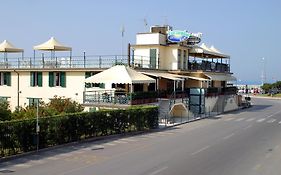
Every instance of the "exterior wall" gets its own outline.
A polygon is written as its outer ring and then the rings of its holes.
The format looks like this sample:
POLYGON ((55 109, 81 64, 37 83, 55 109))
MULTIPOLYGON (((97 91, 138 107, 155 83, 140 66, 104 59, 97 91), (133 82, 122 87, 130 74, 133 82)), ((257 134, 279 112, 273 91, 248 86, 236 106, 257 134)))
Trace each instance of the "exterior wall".
POLYGON ((176 70, 178 69, 177 64, 177 60, 178 50, 177 48, 173 48, 169 47, 171 48, 166 47, 165 52, 165 56, 160 58, 162 59, 159 61, 161 62, 163 67, 160 67, 166 70, 176 70))
POLYGON ((237 95, 223 95, 219 96, 211 97, 207 97, 205 98, 205 102, 206 112, 212 111, 210 112, 225 112, 232 111, 238 109, 238 100, 237 95))
POLYGON ((213 87, 221 87, 221 81, 213 81, 213 87))
MULTIPOLYGON (((83 97, 84 85, 85 73, 84 71, 78 72, 66 72, 66 87, 49 87, 49 72, 42 72, 42 87, 30 87, 30 71, 22 71, 18 73, 20 77, 19 82, 19 92, 20 90, 19 99, 19 106, 25 106, 30 104, 28 98, 40 98, 47 103, 51 97, 52 99, 56 95, 62 97, 70 98, 80 103, 83 103, 83 97)), ((18 100, 17 93, 17 75, 15 72, 11 72, 11 86, 0 86, 0 96, 11 97, 7 99, 9 100, 11 109, 14 110, 17 105, 17 98, 18 100)))
POLYGON ((144 45, 157 44, 166 45, 166 35, 164 35, 160 33, 146 33, 144 34, 137 34, 136 37, 136 44, 139 45, 144 45))
POLYGON ((164 79, 159 79, 159 85, 158 89, 161 90, 167 90, 167 84, 168 80, 164 79))

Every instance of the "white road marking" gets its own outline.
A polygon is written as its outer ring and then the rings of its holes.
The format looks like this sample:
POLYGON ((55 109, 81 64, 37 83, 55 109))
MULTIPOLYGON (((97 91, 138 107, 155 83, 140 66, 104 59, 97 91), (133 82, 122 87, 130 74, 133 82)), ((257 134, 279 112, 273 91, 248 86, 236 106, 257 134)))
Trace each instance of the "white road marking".
POLYGON ((112 142, 115 143, 120 144, 129 143, 124 141, 118 140, 112 142))
POLYGON ((281 111, 279 111, 266 117, 267 118, 273 117, 275 115, 281 112, 281 111))
POLYGON ((281 124, 281 121, 278 123, 281 124))
POLYGON ((61 158, 57 157, 48 157, 47 160, 59 160, 61 158))
POLYGON ((226 118, 225 121, 229 121, 234 120, 234 118, 226 118))
POLYGON ((262 122, 266 119, 264 118, 257 120, 257 122, 262 122))
POLYGON ((119 139, 122 141, 133 142, 137 141, 136 140, 128 138, 123 138, 125 139, 119 139))
POLYGON ((103 144, 103 146, 115 146, 117 144, 111 143, 107 143, 103 144))
POLYGON ((252 125, 248 125, 248 126, 244 128, 244 130, 249 129, 251 126, 252 128, 252 125))
POLYGON ((163 171, 169 167, 163 167, 149 174, 150 175, 155 175, 163 171))
POLYGON ((255 120, 255 118, 251 118, 247 120, 245 120, 249 122, 255 120))
POLYGON ((240 121, 244 120, 244 118, 240 118, 236 120, 234 121, 240 121))
POLYGON ((225 140, 230 138, 231 137, 235 135, 234 133, 231 134, 225 137, 222 138, 225 139, 225 140))
POLYGON ((195 155, 209 148, 211 146, 206 146, 197 151, 192 153, 191 155, 195 155))
POLYGON ((24 168, 28 168, 32 166, 33 165, 26 163, 22 163, 24 164, 19 164, 13 165, 13 167, 24 168))
POLYGON ((276 121, 276 119, 270 119, 272 120, 268 120, 267 123, 272 123, 276 121))

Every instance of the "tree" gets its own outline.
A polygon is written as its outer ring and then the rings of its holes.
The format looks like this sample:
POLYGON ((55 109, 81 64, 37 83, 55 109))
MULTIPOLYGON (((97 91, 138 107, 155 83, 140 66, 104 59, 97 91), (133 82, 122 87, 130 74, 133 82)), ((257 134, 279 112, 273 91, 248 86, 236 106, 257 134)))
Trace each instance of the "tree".
POLYGON ((54 97, 46 106, 48 109, 54 112, 56 113, 54 114, 69 113, 82 112, 84 109, 81 104, 80 104, 75 101, 73 101, 69 98, 65 98, 54 96, 54 97))
POLYGON ((268 93, 271 88, 272 90, 272 84, 266 83, 260 87, 267 93, 267 91, 268 93))
POLYGON ((11 112, 10 108, 9 103, 5 100, 0 99, 0 121, 10 120, 11 118, 11 112))

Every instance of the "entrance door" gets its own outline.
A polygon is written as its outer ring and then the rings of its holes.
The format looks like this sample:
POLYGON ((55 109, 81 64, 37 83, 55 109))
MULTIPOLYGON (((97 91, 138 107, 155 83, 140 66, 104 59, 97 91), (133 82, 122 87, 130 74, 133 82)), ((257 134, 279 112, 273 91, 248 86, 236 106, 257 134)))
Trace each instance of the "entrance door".
POLYGON ((189 107, 191 111, 195 114, 201 114, 205 113, 205 90, 201 88, 192 88, 191 87, 190 92, 189 107))

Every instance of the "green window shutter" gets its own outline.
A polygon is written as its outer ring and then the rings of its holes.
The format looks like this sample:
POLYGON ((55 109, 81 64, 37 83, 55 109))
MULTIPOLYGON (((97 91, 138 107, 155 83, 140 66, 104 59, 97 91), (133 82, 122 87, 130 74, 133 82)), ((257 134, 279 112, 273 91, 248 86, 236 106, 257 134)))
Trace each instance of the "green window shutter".
POLYGON ((85 78, 87 78, 91 76, 91 72, 85 72, 85 78))
POLYGON ((157 50, 155 49, 150 49, 150 68, 151 68, 155 69, 156 67, 156 54, 157 50))
POLYGON ((60 83, 61 87, 66 87, 66 73, 64 72, 60 72, 60 83))
POLYGON ((105 84, 104 83, 100 83, 99 86, 101 88, 105 88, 105 84))
POLYGON ((54 87, 54 72, 49 72, 49 87, 54 87))
POLYGON ((4 75, 4 80, 5 78, 7 83, 6 84, 7 86, 11 86, 11 73, 10 72, 6 72, 4 75))
POLYGON ((34 85, 34 72, 30 72, 30 86, 33 87, 34 85))
POLYGON ((38 86, 41 87, 42 87, 42 72, 38 72, 38 86))

